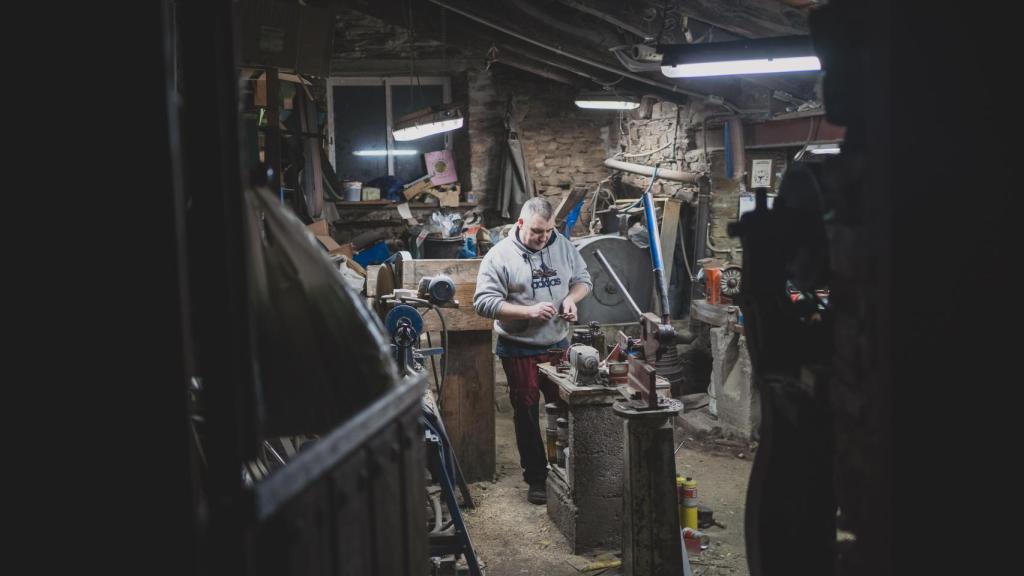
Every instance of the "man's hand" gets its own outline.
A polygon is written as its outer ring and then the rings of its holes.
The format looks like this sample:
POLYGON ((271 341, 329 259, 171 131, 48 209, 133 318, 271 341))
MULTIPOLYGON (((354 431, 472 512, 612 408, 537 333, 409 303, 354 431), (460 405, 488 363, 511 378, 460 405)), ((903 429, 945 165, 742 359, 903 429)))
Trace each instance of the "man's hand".
POLYGON ((549 302, 541 302, 527 307, 528 318, 533 319, 538 319, 547 320, 558 314, 558 312, 553 304, 549 302))
POLYGON ((567 321, 577 321, 577 307, 575 301, 570 297, 566 297, 562 303, 562 312, 560 316, 567 321))

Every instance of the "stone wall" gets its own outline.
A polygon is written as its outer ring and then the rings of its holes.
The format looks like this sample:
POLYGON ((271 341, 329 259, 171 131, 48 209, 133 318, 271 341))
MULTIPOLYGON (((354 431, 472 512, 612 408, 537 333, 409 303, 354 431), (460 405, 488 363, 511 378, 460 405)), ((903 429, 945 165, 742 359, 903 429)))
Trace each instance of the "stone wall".
POLYGON ((556 205, 574 186, 581 185, 593 191, 600 181, 609 177, 611 173, 602 163, 611 153, 611 125, 616 117, 614 112, 578 109, 574 104, 575 90, 570 87, 495 64, 490 70, 472 70, 468 72, 469 98, 469 128, 471 167, 470 185, 488 208, 496 204, 505 138, 504 116, 508 97, 512 96, 525 157, 536 192, 556 205))
MULTIPOLYGON (((623 153, 617 159, 628 162, 650 166, 660 162, 659 167, 669 170, 700 171, 705 169, 703 154, 694 140, 692 126, 695 120, 699 120, 701 111, 698 107, 658 101, 650 97, 644 97, 640 108, 623 114, 613 127, 616 150, 623 153)), ((651 191, 656 197, 672 196, 689 201, 696 202, 697 185, 658 180, 651 191)), ((651 178, 627 173, 623 178, 623 187, 637 197, 649 184, 651 178)))

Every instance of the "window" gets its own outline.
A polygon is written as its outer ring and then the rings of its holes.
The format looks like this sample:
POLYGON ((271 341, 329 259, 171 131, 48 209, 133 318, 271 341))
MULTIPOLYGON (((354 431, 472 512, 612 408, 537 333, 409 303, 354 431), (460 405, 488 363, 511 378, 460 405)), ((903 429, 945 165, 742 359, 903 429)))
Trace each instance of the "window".
POLYGON ((332 78, 328 80, 328 128, 331 159, 339 179, 367 182, 381 176, 392 175, 407 183, 427 174, 423 154, 451 147, 450 138, 447 132, 408 142, 394 142, 391 133, 392 124, 401 116, 425 107, 450 102, 450 81, 441 77, 390 78, 332 78))

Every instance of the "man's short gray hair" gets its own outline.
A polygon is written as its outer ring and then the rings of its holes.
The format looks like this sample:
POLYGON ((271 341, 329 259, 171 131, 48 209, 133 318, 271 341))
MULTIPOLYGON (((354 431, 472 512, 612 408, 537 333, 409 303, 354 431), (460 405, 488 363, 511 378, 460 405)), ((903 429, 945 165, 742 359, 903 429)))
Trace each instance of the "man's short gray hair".
POLYGON ((520 213, 520 218, 525 222, 534 214, 538 215, 546 221, 551 219, 554 214, 554 208, 544 197, 534 197, 527 201, 523 206, 520 213))

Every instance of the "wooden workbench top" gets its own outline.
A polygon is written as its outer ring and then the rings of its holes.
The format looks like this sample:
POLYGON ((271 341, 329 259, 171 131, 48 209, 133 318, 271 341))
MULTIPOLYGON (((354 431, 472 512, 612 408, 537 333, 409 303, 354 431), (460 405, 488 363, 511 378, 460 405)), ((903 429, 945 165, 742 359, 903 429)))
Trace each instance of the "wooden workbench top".
MULTIPOLYGON (((609 405, 618 400, 625 399, 624 395, 615 387, 595 386, 577 386, 571 381, 569 372, 558 372, 556 368, 549 363, 542 363, 537 365, 540 373, 556 384, 559 389, 559 395, 561 399, 570 405, 609 405)), ((660 395, 670 394, 671 385, 668 380, 661 376, 657 376, 657 388, 660 395)))

